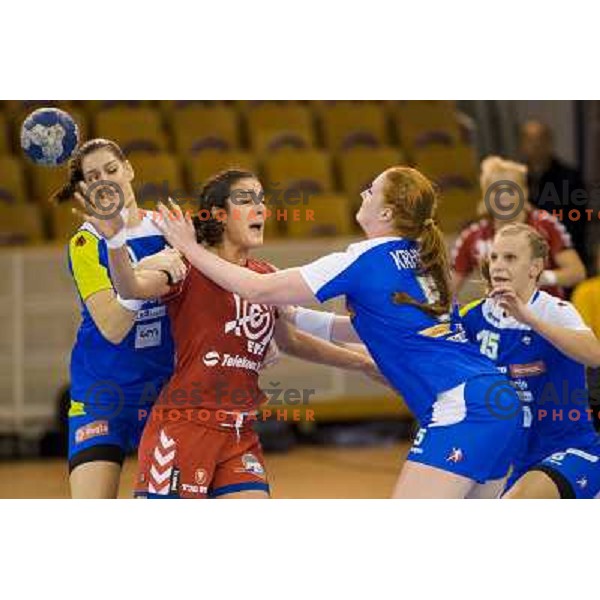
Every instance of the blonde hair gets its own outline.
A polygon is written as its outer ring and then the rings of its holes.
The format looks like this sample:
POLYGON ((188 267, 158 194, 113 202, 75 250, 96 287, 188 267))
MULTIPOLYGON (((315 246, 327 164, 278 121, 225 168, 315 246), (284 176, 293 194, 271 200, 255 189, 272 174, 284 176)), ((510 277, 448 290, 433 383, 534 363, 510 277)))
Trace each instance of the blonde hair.
MULTIPOLYGON (((503 236, 525 234, 529 243, 532 260, 537 259, 542 259, 544 266, 547 262, 550 254, 549 245, 545 237, 539 231, 528 225, 520 223, 511 223, 502 228, 496 233, 495 238, 503 236)), ((491 286, 491 281, 489 267, 489 257, 486 257, 481 264, 481 274, 488 287, 491 286)))
POLYGON ((515 181, 522 189, 525 195, 527 194, 527 176, 528 170, 526 165, 513 161, 495 155, 487 157, 481 161, 480 168, 480 183, 482 191, 484 194, 490 185, 495 181, 501 180, 504 177, 515 181))

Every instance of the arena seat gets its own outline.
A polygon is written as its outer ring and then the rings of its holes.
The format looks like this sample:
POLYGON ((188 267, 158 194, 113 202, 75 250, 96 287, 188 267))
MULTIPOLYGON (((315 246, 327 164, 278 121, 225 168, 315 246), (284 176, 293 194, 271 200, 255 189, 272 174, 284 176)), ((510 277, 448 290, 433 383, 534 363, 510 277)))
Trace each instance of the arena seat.
POLYGON ((250 142, 254 151, 261 154, 287 148, 303 148, 312 147, 315 142, 315 137, 312 116, 308 108, 299 104, 283 105, 263 104, 248 110, 246 117, 250 142))
POLYGON ((68 180, 68 167, 64 165, 60 167, 53 168, 49 168, 32 164, 27 164, 27 173, 31 183, 32 191, 32 200, 41 205, 49 201, 52 195, 60 189, 68 180))
POLYGON ((228 150, 224 151, 212 150, 207 150, 195 155, 186 158, 185 163, 187 186, 188 191, 193 194, 197 194, 206 180, 217 173, 226 169, 235 168, 256 172, 257 168, 257 164, 254 156, 250 153, 240 150, 228 150))
POLYGON ((210 149, 232 149, 239 147, 239 125, 237 116, 234 110, 226 106, 221 105, 207 106, 190 105, 173 111, 171 117, 176 149, 182 155, 193 153, 210 149))
POLYGON ((21 161, 15 157, 6 155, 0 157, 0 205, 10 205, 23 204, 27 201, 27 196, 24 176, 21 161))
POLYGON ((479 167, 476 152, 472 146, 459 144, 452 146, 432 146, 422 149, 415 153, 414 157, 417 167, 426 175, 432 179, 444 190, 454 188, 470 189, 478 186, 479 167))
POLYGON ((42 220, 39 207, 34 204, 23 204, 7 205, 0 202, 0 245, 6 245, 21 244, 41 242, 43 238, 43 231, 42 220))
POLYGON ((8 128, 8 121, 6 115, 0 111, 0 155, 10 154, 11 150, 11 146, 9 133, 8 128))
POLYGON ((116 107, 99 111, 95 117, 95 136, 115 140, 127 155, 133 152, 155 152, 166 151, 168 147, 167 140, 158 111, 150 107, 140 107, 134 108, 130 107, 116 106, 116 107))
POLYGON ((381 105, 375 103, 351 102, 341 102, 329 104, 321 104, 318 110, 320 117, 326 147, 335 151, 360 146, 375 147, 384 145, 388 142, 387 127, 387 117, 385 111, 381 105))
POLYGON ((349 235, 352 231, 351 203, 346 196, 338 194, 309 194, 306 203, 301 203, 296 207, 288 207, 285 223, 288 238, 302 238, 349 235))
POLYGON ((315 193, 332 191, 334 187, 332 173, 331 158, 327 152, 314 149, 305 149, 303 150, 284 150, 267 158, 264 162, 264 175, 263 186, 268 190, 279 190, 283 196, 287 190, 302 190, 308 192, 315 193))
POLYGON ((73 202, 68 201, 58 204, 51 204, 48 211, 49 215, 50 226, 52 239, 60 243, 66 243, 79 227, 82 223, 82 219, 71 211, 74 206, 73 202))
POLYGON ((360 193, 376 176, 388 168, 403 163, 404 159, 403 153, 399 149, 391 147, 383 147, 379 148, 355 148, 339 154, 337 160, 342 184, 342 188, 351 200, 353 206, 357 207, 361 202, 360 193))
POLYGON ((180 165, 176 156, 165 153, 157 154, 138 154, 131 160, 134 171, 133 187, 139 207, 150 210, 155 210, 157 200, 167 201, 168 196, 181 199, 185 194, 180 165))
POLYGON ((460 131, 454 102, 448 101, 400 101, 392 106, 392 116, 401 145, 411 157, 422 148, 439 145, 445 145, 452 146, 460 141, 460 131))
POLYGON ((457 230, 469 220, 476 216, 476 208, 481 196, 478 179, 478 163, 475 149, 467 145, 447 146, 431 146, 420 150, 415 156, 418 168, 435 182, 439 188, 441 195, 441 200, 438 212, 442 226, 446 232, 450 233, 457 230))

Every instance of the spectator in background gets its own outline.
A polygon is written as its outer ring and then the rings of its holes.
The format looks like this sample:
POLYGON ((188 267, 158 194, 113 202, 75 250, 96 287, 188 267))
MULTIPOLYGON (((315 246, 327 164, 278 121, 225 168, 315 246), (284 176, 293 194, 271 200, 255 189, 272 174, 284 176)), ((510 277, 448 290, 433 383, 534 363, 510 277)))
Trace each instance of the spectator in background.
MULTIPOLYGON (((500 201, 491 194, 488 203, 482 202, 479 211, 484 216, 481 220, 466 227, 459 235, 452 252, 453 284, 454 292, 458 293, 471 273, 478 273, 481 262, 488 254, 496 231, 510 223, 524 223, 531 226, 544 236, 550 247, 550 254, 547 266, 540 280, 540 284, 545 291, 562 298, 566 296, 565 288, 572 287, 585 278, 585 268, 577 253, 573 248, 571 238, 564 226, 554 217, 546 211, 536 209, 527 201, 527 169, 524 165, 495 156, 491 156, 482 161, 480 179, 481 188, 485 195, 490 187, 501 181, 511 181, 522 190, 524 203, 520 211, 512 216, 510 220, 498 218, 487 212, 489 208, 486 204, 500 201)), ((497 210, 495 215, 506 217, 502 210, 497 210)))
POLYGON ((521 151, 528 168, 528 177, 529 199, 534 206, 544 209, 558 217, 570 234, 575 248, 584 263, 587 264, 588 255, 586 245, 586 233, 588 198, 584 183, 580 172, 564 163, 555 156, 552 130, 545 124, 536 120, 529 120, 521 126, 521 151), (579 212, 568 216, 571 209, 579 212))
MULTIPOLYGON (((595 249, 595 276, 578 285, 573 294, 572 301, 578 311, 586 323, 593 331, 598 338, 600 338, 600 243, 598 243, 595 249)), ((595 426, 597 431, 600 431, 600 416, 597 414, 600 409, 600 369, 596 369, 588 368, 588 384, 590 399, 590 406, 593 410, 595 426)))

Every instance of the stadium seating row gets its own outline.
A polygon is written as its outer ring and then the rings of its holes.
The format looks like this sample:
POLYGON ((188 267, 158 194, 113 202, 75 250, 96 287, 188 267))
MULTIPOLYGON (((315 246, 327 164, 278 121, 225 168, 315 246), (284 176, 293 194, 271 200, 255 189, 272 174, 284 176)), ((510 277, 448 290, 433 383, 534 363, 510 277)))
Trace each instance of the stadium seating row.
MULTIPOLYGON (((371 147, 391 145, 401 146, 410 158, 422 148, 433 145, 455 145, 462 140, 454 105, 450 102, 434 101, 407 101, 381 105, 376 103, 363 102, 318 103, 314 105, 295 103, 276 104, 264 103, 242 110, 237 106, 222 104, 206 105, 190 104, 164 112, 153 106, 117 106, 101 109, 88 118, 89 112, 83 104, 65 106, 78 122, 84 139, 90 134, 117 140, 127 153, 143 151, 149 152, 172 151, 183 156, 209 149, 231 149, 245 147, 260 155, 284 148, 323 147, 335 151, 362 146, 371 147)), ((0 114, 0 153, 7 153, 12 148, 17 148, 18 127, 31 108, 28 104, 15 113, 0 114)))

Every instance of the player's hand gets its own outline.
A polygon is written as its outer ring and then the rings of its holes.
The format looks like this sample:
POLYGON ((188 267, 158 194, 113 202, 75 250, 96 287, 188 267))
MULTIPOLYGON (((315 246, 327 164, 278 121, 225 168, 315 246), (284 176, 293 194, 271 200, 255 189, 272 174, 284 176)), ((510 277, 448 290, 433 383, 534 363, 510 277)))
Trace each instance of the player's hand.
POLYGON ((184 215, 179 206, 169 197, 169 207, 165 206, 162 202, 158 202, 157 207, 162 217, 156 224, 172 247, 178 250, 184 254, 191 249, 198 247, 196 233, 191 216, 188 212, 184 215))
POLYGON ((523 301, 519 297, 511 285, 501 285, 493 289, 489 294, 507 314, 513 317, 522 323, 528 325, 533 321, 535 317, 533 313, 523 301))
POLYGON ((167 271, 170 275, 174 283, 176 283, 184 279, 187 272, 187 267, 183 260, 179 251, 172 248, 166 248, 160 252, 146 257, 140 260, 136 265, 136 269, 160 271, 167 271))
POLYGON ((118 208, 118 198, 115 197, 115 190, 108 186, 104 189, 95 189, 94 198, 90 197, 87 184, 80 182, 79 187, 79 191, 74 192, 74 197, 80 208, 73 208, 72 211, 85 221, 90 223, 105 239, 110 239, 120 232, 126 226, 120 211, 115 209, 118 208))

